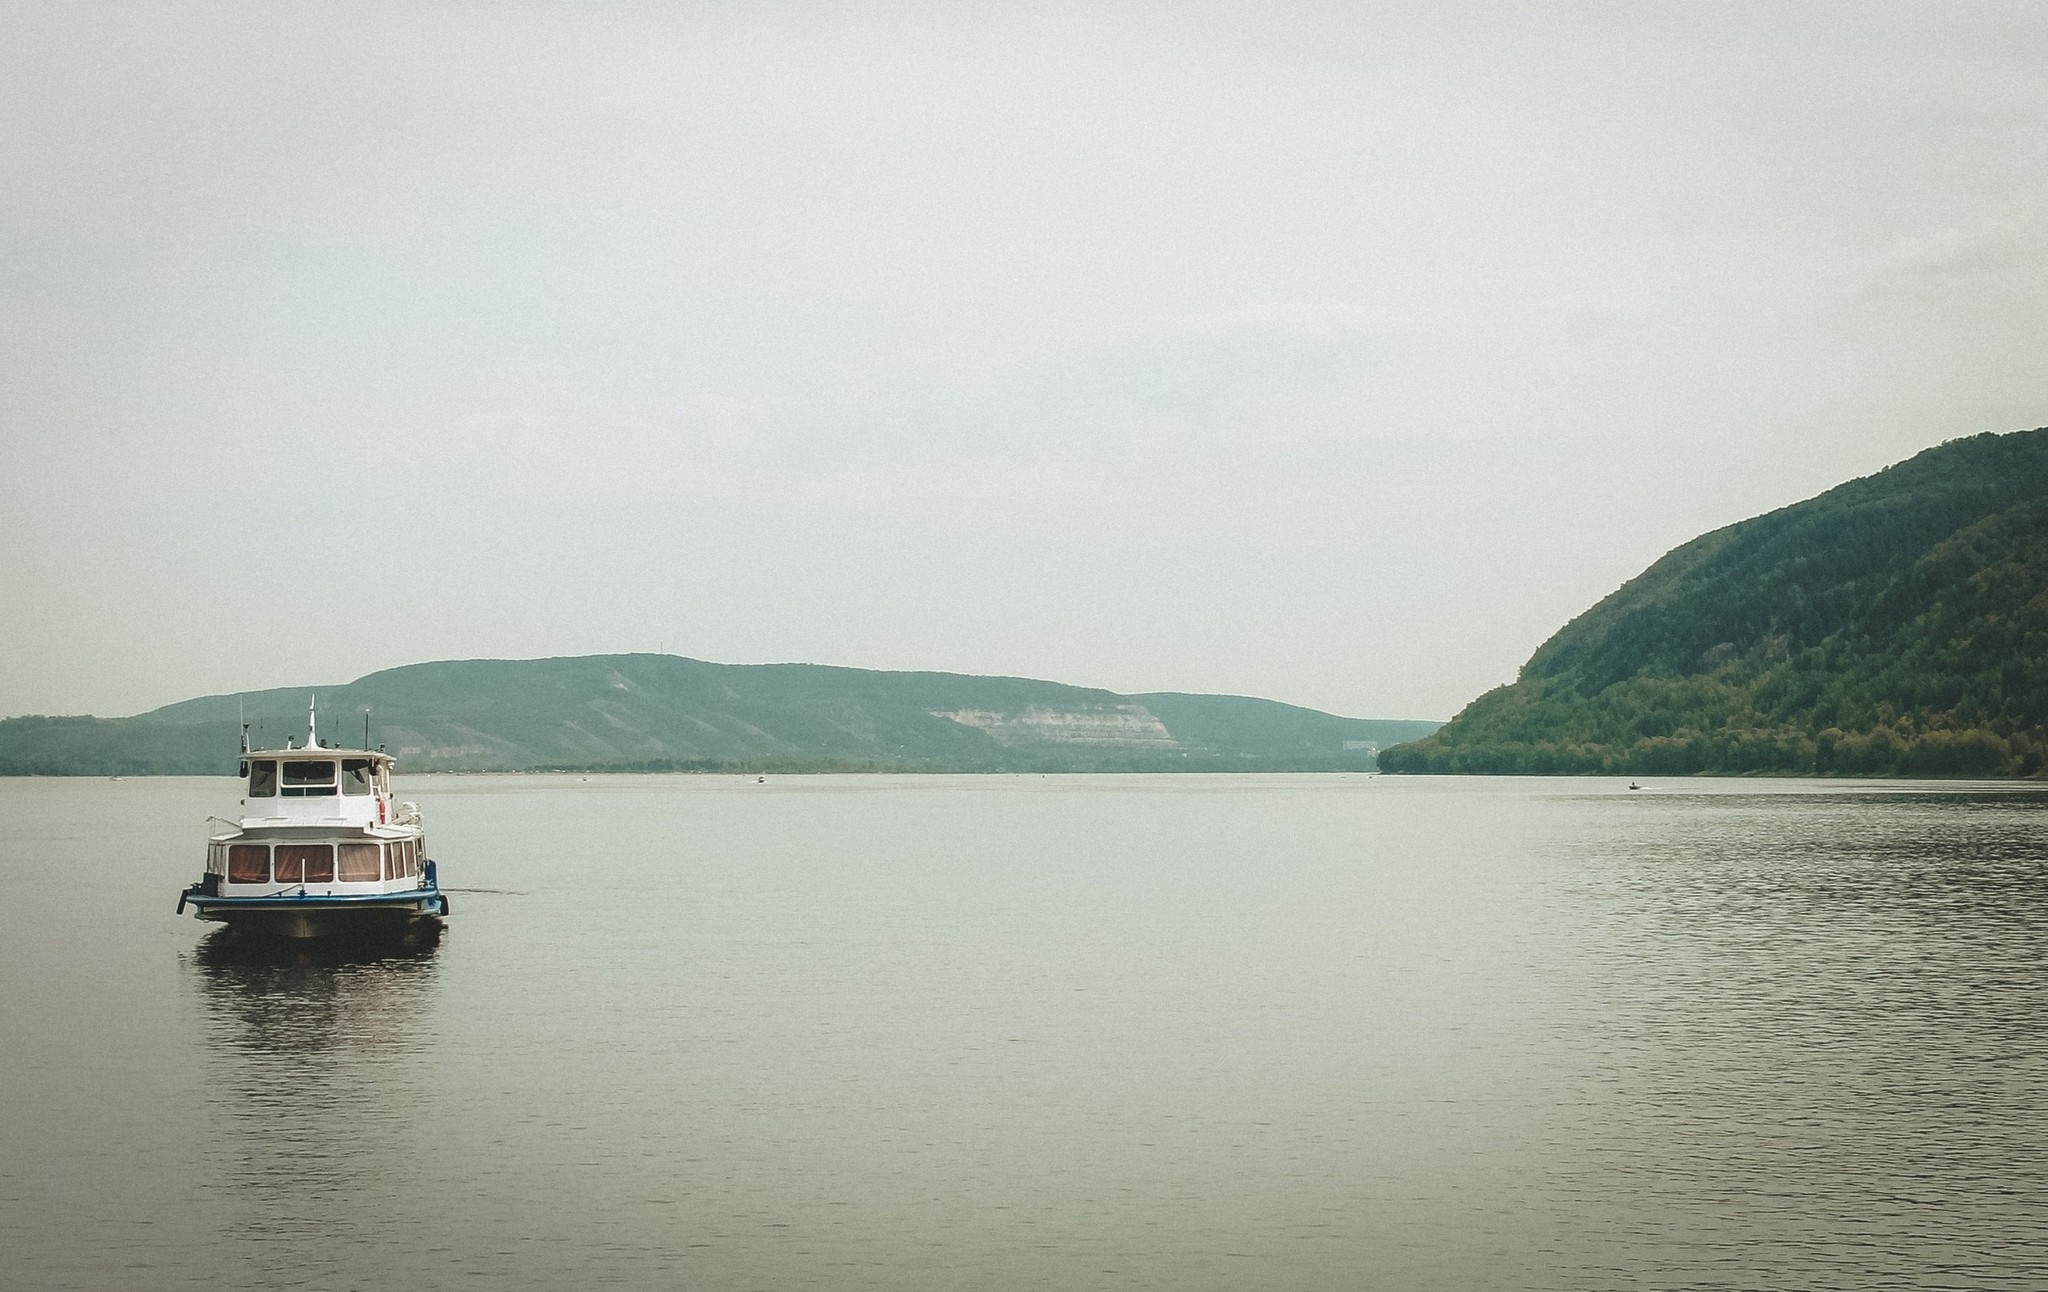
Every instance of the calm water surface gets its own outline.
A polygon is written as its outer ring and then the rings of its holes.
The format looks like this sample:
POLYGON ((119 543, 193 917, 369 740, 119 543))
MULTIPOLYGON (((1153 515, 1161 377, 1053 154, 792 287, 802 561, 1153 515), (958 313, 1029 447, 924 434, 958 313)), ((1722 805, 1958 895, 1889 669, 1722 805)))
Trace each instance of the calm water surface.
POLYGON ((0 960, 0 1285, 41 1288, 2031 1288, 2048 1282, 2048 792, 1979 785, 1531 780, 1143 777, 566 777, 413 777, 456 913, 440 944, 405 956, 248 956, 171 909, 201 863, 205 815, 234 806, 230 780, 0 780, 0 876, 14 900, 0 960))

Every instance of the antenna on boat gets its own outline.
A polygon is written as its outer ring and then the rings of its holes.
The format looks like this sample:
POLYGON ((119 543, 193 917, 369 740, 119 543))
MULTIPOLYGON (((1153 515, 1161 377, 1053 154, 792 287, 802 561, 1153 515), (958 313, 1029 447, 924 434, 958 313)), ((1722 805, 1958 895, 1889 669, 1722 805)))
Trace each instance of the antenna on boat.
POLYGON ((366 706, 363 711, 364 719, 364 741, 363 748, 367 750, 372 748, 370 741, 370 708, 366 706))
POLYGON ((238 722, 240 726, 241 734, 240 742, 241 746, 240 752, 245 755, 250 751, 249 733, 250 725, 246 717, 243 697, 238 695, 237 699, 238 707, 238 722))
POLYGON ((317 695, 309 695, 308 726, 308 735, 307 748, 313 748, 318 747, 317 732, 316 705, 317 695))

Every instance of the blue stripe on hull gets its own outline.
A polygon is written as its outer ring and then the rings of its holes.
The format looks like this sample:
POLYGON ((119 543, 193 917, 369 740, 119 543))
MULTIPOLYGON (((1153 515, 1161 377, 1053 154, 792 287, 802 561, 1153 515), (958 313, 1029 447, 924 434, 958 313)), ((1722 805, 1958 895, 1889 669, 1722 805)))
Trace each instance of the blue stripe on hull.
POLYGON ((202 910, 212 907, 231 908, 267 908, 301 910, 316 908, 344 909, 415 904, 423 901, 437 903, 443 900, 437 890, 410 890, 403 893, 335 895, 274 895, 231 897, 188 893, 184 899, 187 904, 202 910))

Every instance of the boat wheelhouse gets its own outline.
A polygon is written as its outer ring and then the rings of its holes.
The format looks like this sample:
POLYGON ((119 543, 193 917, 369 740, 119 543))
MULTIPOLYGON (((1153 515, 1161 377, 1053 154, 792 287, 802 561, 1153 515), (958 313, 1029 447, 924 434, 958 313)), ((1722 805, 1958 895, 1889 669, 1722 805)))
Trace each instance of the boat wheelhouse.
POLYGON ((210 835, 203 878, 180 895, 178 913, 190 906, 197 917, 252 932, 291 937, 399 934, 448 916, 450 904, 438 888, 435 863, 427 857, 422 820, 415 804, 393 801, 390 777, 394 759, 382 750, 338 748, 321 744, 310 711, 307 746, 249 750, 245 735, 240 770, 245 789, 238 820, 210 835))

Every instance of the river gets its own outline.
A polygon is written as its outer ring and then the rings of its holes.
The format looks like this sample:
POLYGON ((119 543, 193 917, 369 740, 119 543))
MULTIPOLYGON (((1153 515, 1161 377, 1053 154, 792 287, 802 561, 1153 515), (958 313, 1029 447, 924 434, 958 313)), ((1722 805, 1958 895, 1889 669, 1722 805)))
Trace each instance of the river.
POLYGON ((2043 1288, 2048 1271, 2048 789, 1985 784, 1332 777, 416 776, 401 785, 422 807, 454 914, 439 944, 401 954, 249 954, 171 909, 201 867, 206 814, 233 811, 233 780, 0 779, 0 874, 13 901, 0 953, 0 1284, 39 1288, 1327 1289, 2043 1288))

